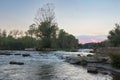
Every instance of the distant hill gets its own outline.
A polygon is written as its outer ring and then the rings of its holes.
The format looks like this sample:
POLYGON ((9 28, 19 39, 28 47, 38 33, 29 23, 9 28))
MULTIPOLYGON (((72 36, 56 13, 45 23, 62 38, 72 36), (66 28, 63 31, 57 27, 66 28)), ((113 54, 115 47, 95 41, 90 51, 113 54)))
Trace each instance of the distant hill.
POLYGON ((79 35, 81 36, 76 36, 76 38, 80 41, 78 42, 83 44, 88 43, 93 43, 91 42, 95 43, 103 41, 107 39, 107 35, 94 35, 96 36, 92 35, 79 35))

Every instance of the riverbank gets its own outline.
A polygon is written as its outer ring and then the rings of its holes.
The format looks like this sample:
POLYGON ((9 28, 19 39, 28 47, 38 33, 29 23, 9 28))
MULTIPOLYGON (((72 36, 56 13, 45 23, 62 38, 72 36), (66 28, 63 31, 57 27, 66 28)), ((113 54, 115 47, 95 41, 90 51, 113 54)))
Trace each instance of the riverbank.
POLYGON ((82 56, 79 54, 80 55, 72 56, 67 56, 65 59, 65 61, 71 64, 78 65, 82 66, 87 67, 88 72, 93 73, 101 73, 106 74, 119 73, 120 75, 120 69, 117 69, 111 66, 110 62, 110 58, 105 56, 106 57, 94 55, 82 56))

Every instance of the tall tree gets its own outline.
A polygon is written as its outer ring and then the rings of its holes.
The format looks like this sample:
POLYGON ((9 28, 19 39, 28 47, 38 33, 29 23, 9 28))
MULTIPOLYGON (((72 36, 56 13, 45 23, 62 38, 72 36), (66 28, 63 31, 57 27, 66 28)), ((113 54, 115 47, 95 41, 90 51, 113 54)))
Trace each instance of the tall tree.
POLYGON ((44 5, 43 7, 39 9, 35 18, 35 21, 37 24, 38 25, 37 34, 38 37, 41 38, 41 43, 43 46, 43 48, 51 48, 52 46, 52 42, 54 38, 55 41, 56 37, 56 31, 58 30, 57 23, 55 21, 55 15, 54 8, 53 4, 47 3, 49 4, 44 5))
POLYGON ((120 25, 119 24, 115 24, 115 28, 109 32, 108 38, 111 44, 116 47, 116 46, 120 46, 120 25))

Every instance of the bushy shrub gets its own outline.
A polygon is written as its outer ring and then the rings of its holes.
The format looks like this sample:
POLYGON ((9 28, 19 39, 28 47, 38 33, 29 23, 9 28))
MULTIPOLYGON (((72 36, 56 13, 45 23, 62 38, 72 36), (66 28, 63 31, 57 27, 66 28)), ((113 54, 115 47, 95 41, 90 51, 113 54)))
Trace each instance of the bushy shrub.
POLYGON ((111 61, 111 63, 113 67, 120 68, 120 53, 110 53, 110 56, 109 54, 111 61))

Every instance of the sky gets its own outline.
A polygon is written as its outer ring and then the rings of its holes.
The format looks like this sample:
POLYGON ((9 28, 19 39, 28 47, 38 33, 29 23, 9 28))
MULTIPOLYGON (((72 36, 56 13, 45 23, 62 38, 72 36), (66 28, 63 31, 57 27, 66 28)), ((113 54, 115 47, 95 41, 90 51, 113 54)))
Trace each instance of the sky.
POLYGON ((90 42, 94 43, 103 42, 101 41, 107 40, 107 36, 105 35, 80 35, 75 37, 79 40, 79 43, 85 44, 88 43, 92 43, 90 42))
POLYGON ((55 5, 55 9, 56 21, 57 22, 60 29, 64 29, 67 32, 76 36, 83 35, 91 36, 108 35, 108 32, 112 29, 114 28, 114 24, 120 22, 120 0, 0 0, 0 28, 3 29, 9 30, 16 29, 23 30, 23 31, 27 30, 32 23, 34 23, 34 18, 38 9, 42 7, 44 4, 48 3, 52 3, 55 5))

